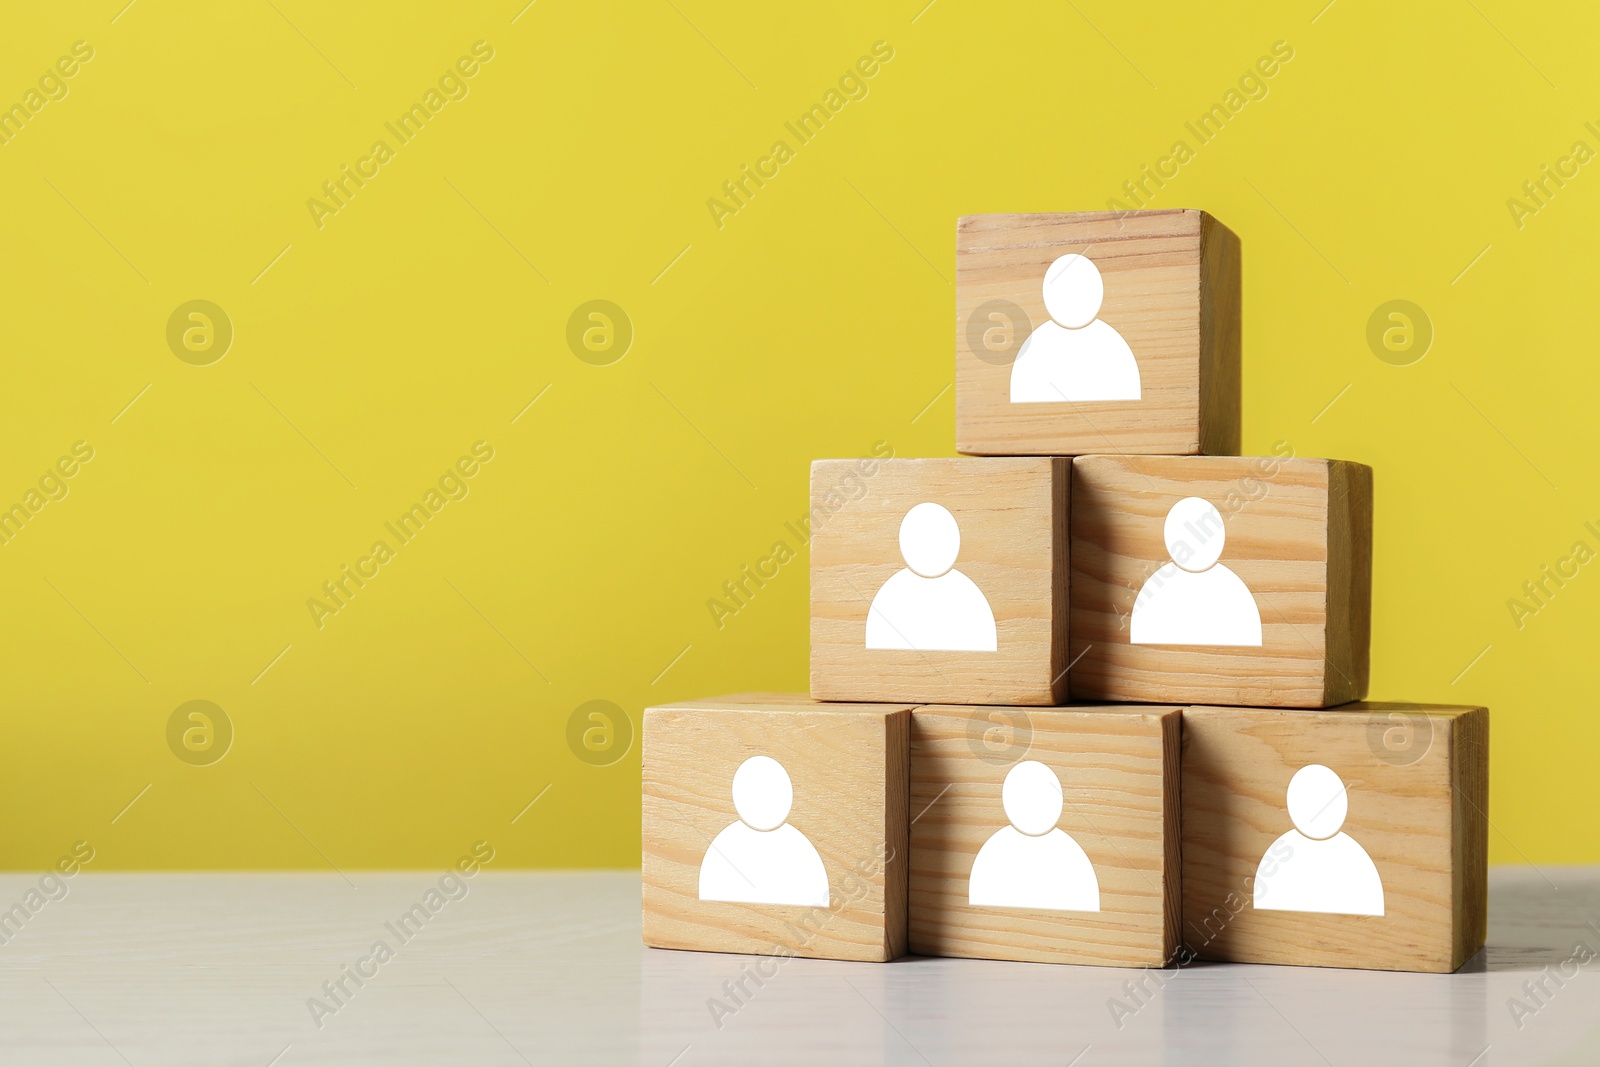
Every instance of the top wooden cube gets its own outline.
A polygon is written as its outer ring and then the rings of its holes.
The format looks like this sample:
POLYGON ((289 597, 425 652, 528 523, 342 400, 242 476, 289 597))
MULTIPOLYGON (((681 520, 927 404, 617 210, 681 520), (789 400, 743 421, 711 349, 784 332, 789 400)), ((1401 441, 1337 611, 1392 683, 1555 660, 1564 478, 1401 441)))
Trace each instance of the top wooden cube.
POLYGON ((977 215, 957 220, 957 352, 956 365, 957 451, 976 455, 1192 454, 1233 455, 1240 447, 1240 248, 1238 238, 1210 215, 1196 210, 977 215))

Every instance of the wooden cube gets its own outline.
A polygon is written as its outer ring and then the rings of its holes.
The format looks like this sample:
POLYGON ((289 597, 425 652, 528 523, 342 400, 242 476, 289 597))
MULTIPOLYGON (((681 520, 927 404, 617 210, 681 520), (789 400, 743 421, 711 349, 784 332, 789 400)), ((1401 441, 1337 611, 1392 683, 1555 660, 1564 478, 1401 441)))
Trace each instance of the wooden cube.
POLYGON ((818 460, 811 467, 811 696, 827 700, 888 701, 1042 705, 1058 703, 1065 692, 1065 631, 1067 604, 1067 461, 1041 458, 818 460))
POLYGON ((956 389, 957 451, 985 455, 1174 454, 1236 454, 1240 443, 1240 248, 1238 238, 1211 216, 1196 210, 978 215, 958 219, 956 269, 957 327, 956 389))
POLYGON ((1074 699, 1299 707, 1326 707, 1365 697, 1369 671, 1372 493, 1371 468, 1352 462, 1294 458, 1286 447, 1271 457, 1080 457, 1073 462, 1071 565, 1070 690, 1074 699))
POLYGON ((1199 958, 1243 962, 1438 972, 1454 971, 1483 946, 1486 935, 1488 712, 1480 707, 1361 703, 1326 711, 1193 707, 1185 710, 1182 763, 1183 937, 1199 958))
POLYGON ((912 712, 909 946, 915 954, 1115 966, 1161 966, 1173 958, 1179 940, 1179 759, 1181 709, 1160 707, 1006 708, 927 706, 912 712))
POLYGON ((820 705, 804 697, 757 694, 687 702, 646 709, 643 730, 642 857, 644 942, 657 947, 865 961, 889 961, 905 952, 905 926, 909 707, 882 705, 820 705))

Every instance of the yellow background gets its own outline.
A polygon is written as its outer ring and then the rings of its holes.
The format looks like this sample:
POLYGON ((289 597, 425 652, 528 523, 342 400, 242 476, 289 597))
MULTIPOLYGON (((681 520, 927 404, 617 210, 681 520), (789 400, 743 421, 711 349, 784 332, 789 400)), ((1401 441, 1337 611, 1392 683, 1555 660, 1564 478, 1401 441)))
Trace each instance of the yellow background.
POLYGON ((807 582, 803 554, 719 630, 705 603, 805 510, 808 460, 865 454, 880 439, 906 457, 953 452, 953 224, 960 213, 1096 209, 1177 139, 1279 40, 1295 55, 1153 201, 1209 209, 1243 238, 1245 451, 1354 458, 1377 470, 1374 698, 1487 703, 1493 710, 1493 861, 1600 862, 1594 816, 1596 564, 1517 628, 1506 601, 1598 524, 1592 313, 1600 164, 1589 164, 1519 229, 1506 202, 1600 120, 1595 11, 1507 4, 1115 4, 823 3, 784 7, 694 1, 403 4, 101 2, 29 6, 0 34, 0 101, 18 100, 79 39, 96 54, 0 153, 6 236, 0 263, 0 503, 17 502, 76 440, 96 456, 0 553, 3 744, 0 748, 1 865, 39 870, 87 839, 101 868, 445 866, 486 838, 503 866, 633 865, 638 859, 638 746, 610 767, 582 763, 566 744, 567 716, 593 698, 625 707, 744 689, 805 687, 807 582), (479 439, 496 457, 320 631, 305 604, 479 439), (316 226, 306 204, 480 39, 495 56, 339 213, 316 226), (591 298, 624 307, 637 333, 625 359, 592 367, 567 349, 567 316, 591 298), (1391 367, 1367 348, 1368 315, 1397 297, 1424 307, 1437 335, 1420 363, 1391 367), (168 315, 193 298, 224 307, 236 337, 220 363, 191 367, 166 347, 168 315), (237 734, 220 763, 191 767, 167 749, 168 716, 194 698, 222 706, 237 734), (813 142, 799 147, 783 129, 881 39, 895 54, 813 142), (716 226, 705 202, 782 137, 796 155, 741 211, 716 226))

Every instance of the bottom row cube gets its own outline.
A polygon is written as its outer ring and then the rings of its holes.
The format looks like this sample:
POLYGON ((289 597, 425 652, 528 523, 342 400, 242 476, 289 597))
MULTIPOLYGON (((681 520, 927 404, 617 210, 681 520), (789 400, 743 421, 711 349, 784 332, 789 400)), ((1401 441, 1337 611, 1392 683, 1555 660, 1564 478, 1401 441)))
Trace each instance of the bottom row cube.
POLYGON ((643 939, 657 947, 879 961, 905 953, 1120 966, 1159 966, 1183 958, 1445 972, 1456 969, 1483 944, 1486 922, 1487 712, 1481 708, 1359 703, 1325 711, 1144 706, 1031 708, 816 703, 802 696, 749 695, 648 708, 643 726, 643 939))

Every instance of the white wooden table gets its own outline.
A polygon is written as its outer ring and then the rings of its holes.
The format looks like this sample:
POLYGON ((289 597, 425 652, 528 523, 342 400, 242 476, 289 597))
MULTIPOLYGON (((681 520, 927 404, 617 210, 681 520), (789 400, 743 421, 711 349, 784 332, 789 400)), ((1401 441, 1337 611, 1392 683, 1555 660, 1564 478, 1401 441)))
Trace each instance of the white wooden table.
MULTIPOLYGON (((639 880, 636 873, 480 873, 403 942, 388 926, 438 886, 439 873, 257 874, 81 874, 22 923, 0 917, 0 1063, 71 1065, 534 1064, 611 1063, 682 1067, 704 1064, 1118 1064, 1427 1065, 1600 1065, 1600 962, 1560 969, 1579 941, 1600 952, 1600 869, 1505 869, 1492 872, 1490 946, 1462 972, 1448 976, 1196 964, 1132 997, 1140 971, 916 958, 881 965, 792 960, 736 1001, 729 994, 757 958, 644 949, 639 941, 639 880), (1107 1004, 1113 997, 1136 1010, 1117 1025, 1107 1004), (385 963, 368 956, 380 939, 394 950, 385 963), (347 993, 334 1002, 323 987, 342 978, 347 993), (363 985, 343 975, 366 957, 363 985), (1549 993, 1531 1000, 1524 985, 1542 980, 1549 993), (1538 1009, 1513 1019, 1511 997, 1538 1009), (732 1009, 713 1020, 712 998, 732 1009)), ((0 875, 0 909, 23 900, 38 876, 0 875)))

